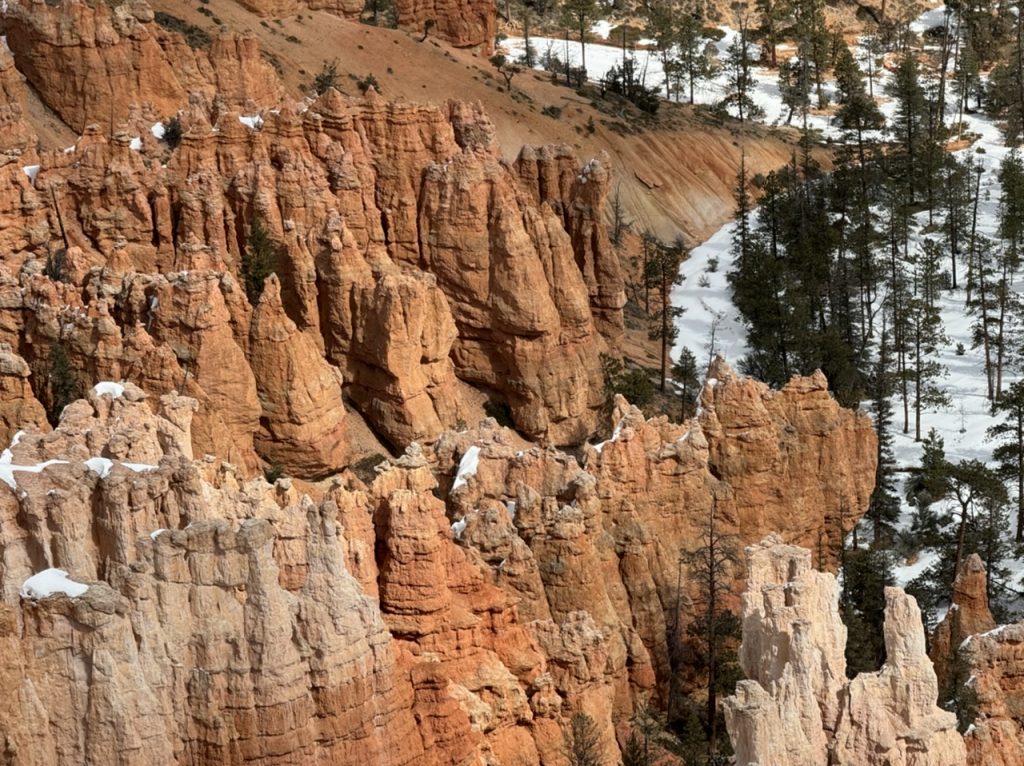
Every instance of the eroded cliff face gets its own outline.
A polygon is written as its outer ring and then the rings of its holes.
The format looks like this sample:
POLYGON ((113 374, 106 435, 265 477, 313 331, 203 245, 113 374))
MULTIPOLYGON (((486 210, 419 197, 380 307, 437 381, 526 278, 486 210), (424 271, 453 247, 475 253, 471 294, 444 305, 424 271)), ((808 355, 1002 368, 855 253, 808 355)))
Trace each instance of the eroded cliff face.
MULTIPOLYGON (((675 560, 689 533, 717 502, 724 522, 746 539, 756 532, 742 514, 726 512, 746 477, 737 473, 727 482, 712 475, 710 458, 722 439, 751 457, 763 448, 755 439, 715 434, 712 424, 733 414, 727 387, 752 385, 729 377, 723 367, 721 381, 704 392, 710 407, 684 428, 647 420, 620 401, 616 437, 585 457, 585 465, 551 447, 520 449, 520 437, 488 420, 472 431, 446 432, 428 451, 414 445, 399 459, 382 462, 368 485, 347 471, 315 485, 244 478, 240 469, 211 457, 194 459, 192 429, 199 401, 172 393, 150 399, 132 384, 104 384, 67 408, 56 430, 21 433, 0 459, 0 678, 12 691, 0 704, 1 750, 13 764, 113 763, 276 764, 323 762, 393 764, 561 763, 564 729, 573 712, 583 709, 597 721, 608 758, 616 754, 615 725, 666 681, 665 620, 674 603, 675 560), (50 568, 64 569, 86 592, 20 595, 29 577, 50 568), (629 473, 635 485, 647 477, 676 499, 641 502, 622 478, 629 473)), ((785 418, 788 411, 809 409, 799 386, 773 396, 752 384, 762 395, 783 400, 772 426, 825 455, 828 443, 857 434, 860 417, 837 409, 830 435, 814 440, 785 418)), ((270 344, 294 331, 281 317, 273 281, 257 308, 252 346, 270 344)), ((838 490, 863 510, 871 481, 838 490)), ((805 487, 783 489, 783 501, 799 507, 805 487)), ((862 431, 863 455, 874 455, 869 429, 862 431)), ((825 531, 819 516, 817 529, 793 531, 796 537, 825 531)))
POLYGON ((208 52, 192 50, 179 35, 168 32, 155 23, 153 10, 142 0, 115 3, 69 0, 53 3, 42 0, 12 0, 5 6, 4 25, 7 41, 19 69, 49 107, 74 129, 82 130, 90 123, 99 123, 111 130, 128 117, 133 105, 151 108, 157 118, 175 113, 190 93, 199 92, 211 99, 216 95, 229 106, 242 106, 249 102, 267 106, 277 103, 282 91, 273 68, 260 58, 257 41, 252 36, 222 35, 214 40, 208 52))
POLYGON ((930 654, 935 661, 943 695, 947 700, 955 695, 960 698, 968 726, 964 736, 970 766, 1005 766, 1024 762, 1024 696, 1021 678, 1024 659, 1024 623, 997 626, 988 604, 986 571, 979 555, 973 554, 963 562, 954 584, 950 610, 933 634, 930 654))
POLYGON ((957 731, 955 715, 937 707, 938 683, 926 651, 924 631, 916 601, 898 588, 886 587, 885 638, 887 661, 880 671, 846 679, 845 658, 846 630, 839 613, 839 587, 833 574, 812 570, 810 551, 770 538, 747 549, 748 569, 747 592, 743 595, 741 664, 747 679, 739 682, 735 695, 723 701, 727 725, 739 766, 766 764, 777 766, 961 766, 967 762, 965 743, 957 731))
POLYGON ((496 3, 492 0, 394 0, 399 25, 412 31, 435 35, 460 48, 478 48, 485 56, 493 51, 497 27, 496 3))
MULTIPOLYGON (((59 343, 83 382, 128 378, 155 394, 179 391, 201 402, 193 433, 196 451, 227 458, 249 473, 263 460, 280 463, 292 475, 319 477, 344 467, 346 453, 335 377, 374 430, 399 449, 417 440, 427 442, 468 415, 459 381, 485 388, 488 396, 507 404, 521 433, 557 444, 579 444, 595 430, 602 393, 599 354, 622 333, 623 280, 602 219, 609 178, 600 160, 581 166, 566 148, 530 149, 513 165, 501 160, 490 122, 478 106, 452 101, 439 108, 386 101, 373 92, 356 101, 330 91, 311 104, 280 103, 277 82, 250 38, 222 37, 206 53, 175 53, 184 41, 156 25, 146 3, 20 2, 9 7, 7 27, 16 62, 46 102, 75 126, 102 117, 103 127, 89 125, 75 146, 38 157, 32 142, 0 132, 12 159, 0 169, 0 240, 11 252, 2 266, 2 340, 36 370, 59 343), (277 249, 275 305, 260 313, 242 290, 248 238, 257 219, 277 249), (181 108, 182 142, 172 151, 156 137, 155 120, 181 108), (289 388, 311 377, 301 401, 288 401, 289 388)), ((16 122, 20 109, 18 78, 12 76, 4 114, 16 122)))

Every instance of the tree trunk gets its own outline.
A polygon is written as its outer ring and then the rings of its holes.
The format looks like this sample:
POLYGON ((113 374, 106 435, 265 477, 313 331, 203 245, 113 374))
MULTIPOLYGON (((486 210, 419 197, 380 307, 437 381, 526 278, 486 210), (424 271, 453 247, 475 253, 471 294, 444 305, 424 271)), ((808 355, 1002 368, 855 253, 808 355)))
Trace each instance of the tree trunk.
POLYGON ((1018 460, 1017 471, 1018 495, 1017 501, 1018 505, 1018 512, 1016 538, 1017 543, 1024 542, 1024 441, 1024 406, 1018 404, 1016 408, 1017 420, 1016 424, 1017 428, 1017 456, 1018 460))
POLYGON ((663 267, 661 277, 661 296, 662 304, 661 313, 662 317, 661 338, 661 371, 660 389, 663 394, 666 388, 666 381, 668 373, 668 352, 669 334, 671 315, 669 303, 669 281, 663 267))

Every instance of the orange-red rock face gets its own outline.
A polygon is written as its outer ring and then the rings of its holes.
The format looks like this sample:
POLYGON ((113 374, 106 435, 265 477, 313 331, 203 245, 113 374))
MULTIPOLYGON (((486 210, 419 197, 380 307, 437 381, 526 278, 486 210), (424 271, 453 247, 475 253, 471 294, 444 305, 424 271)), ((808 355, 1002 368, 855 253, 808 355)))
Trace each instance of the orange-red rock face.
MULTIPOLYGON (((199 402, 171 394, 150 402, 130 383, 122 393, 94 393, 68 407, 54 433, 28 432, 13 443, 0 468, 0 682, 19 691, 0 700, 0 743, 23 764, 101 763, 290 764, 321 762, 392 764, 558 763, 570 714, 583 709, 597 721, 608 758, 618 753, 613 730, 664 678, 665 613, 671 608, 675 558, 687 532, 714 502, 741 491, 742 475, 733 475, 735 487, 710 475, 703 420, 690 423, 681 442, 675 427, 625 412, 615 438, 587 458, 587 469, 553 448, 516 450, 512 434, 489 421, 475 431, 446 433, 429 452, 412 446, 403 457, 384 463, 368 487, 347 472, 302 492, 287 479, 270 486, 212 458, 193 461, 193 425, 199 402), (642 505, 602 472, 603 455, 674 486, 677 503, 642 505), (89 589, 78 597, 21 598, 26 578, 49 567, 61 568, 89 589)), ((253 347, 294 332, 278 308, 273 280, 255 312, 253 347)), ((859 418, 838 410, 833 430, 815 449, 856 427, 859 418)), ((799 506, 801 488, 794 484, 783 499, 799 506)), ((714 416, 733 417, 728 399, 721 400, 714 416)), ((723 388, 737 384, 721 370, 723 388)), ((859 486, 838 490, 856 497, 859 486)))
MULTIPOLYGON (((228 426, 236 460, 247 466, 260 411, 253 394, 283 382, 251 359, 249 323, 254 315, 239 286, 249 227, 257 216, 282 250, 277 267, 283 311, 308 342, 298 357, 314 365, 314 355, 338 367, 355 403, 376 429, 397 445, 432 439, 461 416, 455 378, 490 387, 508 402, 520 430, 559 443, 580 442, 593 431, 602 388, 598 355, 606 346, 593 321, 597 305, 580 267, 596 260, 591 250, 579 262, 569 231, 548 204, 539 205, 522 190, 514 172, 498 159, 489 124, 478 108, 452 103, 441 109, 386 103, 377 96, 351 103, 331 91, 303 115, 289 108, 267 113, 261 130, 246 127, 235 112, 223 112, 212 127, 202 106, 193 106, 182 118, 185 134, 164 168, 150 160, 148 126, 138 121, 108 142, 97 129, 89 131, 71 152, 47 156, 34 184, 12 167, 5 171, 39 212, 36 224, 10 199, 11 240, 45 239, 49 251, 68 245, 64 279, 95 286, 67 300, 80 308, 65 341, 89 380, 130 376, 161 392, 194 383, 202 406, 195 433, 199 450, 227 456, 211 438, 218 417, 228 426), (135 346, 153 346, 166 357, 159 370, 133 363, 140 353, 123 348, 130 336, 135 346), (97 355, 95 324, 103 315, 109 348, 97 355), (246 383, 246 364, 268 380, 246 383)), ((9 309, 33 330, 17 349, 31 361, 57 338, 59 323, 48 299, 9 309)), ((608 182, 593 164, 593 189, 608 182)), ((288 417, 280 407, 262 412, 263 418, 288 417)), ((56 289, 36 279, 32 289, 48 294, 56 289)), ((323 440, 337 433, 324 423, 323 440)), ((588 239, 607 243, 602 230, 588 239)), ((327 399, 309 406, 329 409, 327 399)), ((607 278, 622 284, 617 271, 607 278)))
POLYGON ((618 669, 620 688, 651 689, 655 677, 667 673, 666 618, 676 603, 679 551, 696 547, 712 513, 718 530, 748 543, 760 538, 766 529, 780 529, 788 540, 814 546, 829 567, 839 546, 837 518, 844 508, 865 509, 874 482, 874 433, 867 418, 842 409, 828 396, 822 377, 796 378, 781 393, 736 375, 719 362, 716 383, 705 386, 700 417, 678 426, 663 418, 648 420, 620 399, 614 415, 615 435, 598 449, 585 447, 583 467, 557 450, 517 450, 500 431, 446 435, 433 447, 440 463, 455 477, 467 454, 476 455, 479 468, 464 483, 455 479, 449 501, 455 519, 465 524, 459 541, 477 550, 508 591, 523 598, 520 609, 537 618, 560 621, 583 609, 609 638, 609 666, 618 669), (817 478, 820 465, 830 465, 836 479, 826 491, 817 478), (765 472, 788 478, 766 489, 765 472))
POLYGON ((394 0, 399 26, 418 32, 422 32, 440 37, 456 47, 479 47, 483 53, 488 54, 493 50, 497 26, 496 4, 491 0, 394 0))
POLYGON ((190 49, 179 36, 168 33, 154 22, 154 13, 146 3, 139 0, 114 4, 67 0, 55 4, 40 0, 12 0, 7 7, 4 28, 18 68, 46 102, 67 124, 80 131, 93 121, 111 129, 127 118, 133 105, 149 107, 159 118, 175 113, 191 92, 201 92, 211 99, 217 93, 227 104, 240 106, 249 101, 265 105, 276 103, 282 92, 272 67, 260 59, 255 38, 231 36, 216 39, 208 53, 190 49))

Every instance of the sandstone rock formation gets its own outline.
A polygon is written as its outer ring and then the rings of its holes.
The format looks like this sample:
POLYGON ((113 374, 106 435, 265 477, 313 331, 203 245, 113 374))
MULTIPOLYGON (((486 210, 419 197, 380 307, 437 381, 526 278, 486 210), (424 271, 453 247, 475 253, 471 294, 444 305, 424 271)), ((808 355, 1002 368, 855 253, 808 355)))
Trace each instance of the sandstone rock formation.
POLYGON ((996 623, 988 604, 986 571, 980 556, 974 552, 964 560, 954 582, 950 608, 931 636, 929 655, 934 663, 940 690, 946 690, 953 679, 953 665, 957 660, 957 652, 969 636, 987 632, 995 628, 996 623))
MULTIPOLYGON (((665 670, 666 615, 673 605, 674 560, 696 518, 738 490, 714 478, 706 463, 717 438, 736 439, 736 452, 762 447, 734 435, 704 439, 701 419, 689 424, 683 441, 665 420, 646 422, 621 401, 617 436, 587 456, 588 469, 554 448, 518 449, 519 437, 491 421, 472 431, 447 432, 426 452, 417 446, 378 467, 369 485, 346 472, 315 485, 245 479, 237 468, 210 457, 194 460, 192 427, 200 402, 171 393, 150 399, 131 383, 107 383, 67 408, 56 431, 21 434, 0 462, 0 679, 13 691, 0 702, 2 749, 19 764, 106 763, 306 763, 312 761, 383 764, 560 763, 564 729, 573 712, 583 709, 597 721, 608 758, 616 754, 615 724, 628 719, 638 699, 654 691, 665 670), (54 567, 89 589, 78 597, 21 598, 27 577, 54 567), (684 501, 671 509, 619 491, 619 477, 658 477, 684 501), (604 475, 605 458, 621 472, 604 475)), ((267 399, 265 367, 284 375, 310 347, 282 312, 277 281, 269 280, 248 339, 268 430, 315 423, 319 397, 333 394, 328 373, 308 380, 309 402, 267 399)), ((834 432, 816 437, 800 433, 790 447, 797 456, 803 440, 823 458, 830 442, 854 438, 860 418, 838 410, 834 432)), ((863 510, 871 483, 839 489, 863 510)), ((734 418, 727 397, 701 418, 734 418)), ((851 460, 875 453, 867 430, 851 460)), ((721 368, 722 386, 745 386, 721 368)), ((782 501, 801 507, 797 484, 782 501)), ((777 428, 795 433, 779 406, 777 428)), ((801 400, 798 385, 778 398, 801 400)))
MULTIPOLYGON (((439 468, 454 478, 449 503, 461 544, 475 550, 506 590, 524 599, 519 609, 536 618, 562 620, 582 608, 609 638, 609 667, 626 669, 631 686, 649 689, 653 679, 667 674, 666 617, 675 609, 679 551, 694 548, 712 513, 718 529, 747 543, 761 539, 768 528, 782 530, 787 539, 820 550, 823 566, 831 566, 837 546, 838 515, 851 508, 859 518, 872 490, 874 433, 865 417, 841 409, 820 385, 822 380, 795 378, 782 392, 772 392, 762 384, 738 377, 722 362, 715 369, 718 379, 704 388, 702 413, 690 423, 675 426, 663 418, 648 420, 620 398, 614 415, 614 436, 601 445, 586 447, 583 466, 557 450, 520 449, 507 432, 484 424, 479 430, 445 435, 432 447, 439 468), (826 491, 815 477, 824 464, 835 478, 826 491), (767 487, 764 473, 770 471, 785 479, 767 487)), ((690 620, 691 609, 686 605, 682 619, 690 620)))
POLYGON ((496 5, 493 0, 394 0, 399 26, 421 33, 426 32, 440 37, 456 47, 479 47, 484 55, 492 53, 497 29, 496 5))
POLYGON ((158 119, 174 114, 192 92, 202 92, 210 100, 216 93, 227 105, 241 106, 249 101, 272 106, 282 93, 273 68, 260 58, 255 38, 230 35, 213 41, 209 52, 192 50, 179 35, 168 32, 155 23, 153 10, 142 0, 114 4, 73 0, 51 3, 44 0, 12 0, 5 7, 5 33, 16 64, 47 105, 77 131, 96 121, 112 129, 129 116, 132 105, 147 106, 158 119))
POLYGON ((253 316, 250 331, 250 363, 254 370, 261 403, 261 428, 256 437, 256 449, 273 463, 281 466, 288 475, 321 476, 337 472, 347 465, 347 450, 340 374, 325 361, 311 338, 301 333, 286 315, 281 302, 280 283, 276 275, 270 275, 253 316))
POLYGON ((31 428, 45 430, 49 427, 43 407, 35 397, 29 382, 31 372, 25 360, 12 352, 8 344, 0 344, 0 442, 9 442, 17 431, 31 428))
POLYGON ((812 570, 810 551, 784 544, 772 537, 748 549, 748 589, 743 598, 743 641, 740 658, 747 679, 738 683, 736 694, 722 702, 738 765, 817 766, 828 763, 838 766, 963 766, 967 758, 964 743, 956 729, 956 717, 936 706, 938 688, 935 673, 925 651, 925 635, 915 600, 898 588, 886 588, 885 638, 887 661, 881 670, 846 680, 844 651, 847 632, 838 612, 839 588, 833 575, 812 570))
POLYGON ((1024 685, 1020 679, 1024 670, 1024 622, 1000 626, 983 633, 970 636, 962 650, 966 654, 970 685, 975 695, 974 703, 977 715, 965 735, 969 766, 1007 766, 1024 762, 1024 685))
POLYGON ((975 554, 965 560, 955 582, 950 610, 933 635, 931 654, 935 660, 941 688, 947 697, 958 695, 964 702, 965 713, 973 717, 965 733, 969 766, 1005 766, 1024 762, 1024 696, 1021 691, 1021 668, 1024 661, 1024 623, 997 626, 988 605, 985 568, 980 558, 975 554))
MULTIPOLYGON (((35 158, 31 151, 0 169, 1 239, 12 251, 4 266, 9 288, 3 339, 32 365, 60 342, 85 382, 126 378, 155 393, 185 392, 201 401, 194 431, 197 451, 227 458, 248 472, 257 468, 256 450, 266 462, 281 462, 282 446, 273 447, 274 418, 320 418, 281 409, 286 393, 272 389, 329 363, 339 370, 347 394, 373 428, 395 447, 433 439, 464 416, 459 380, 487 389, 487 396, 508 405, 519 430, 558 444, 580 443, 595 430, 602 385, 599 355, 621 332, 622 282, 600 217, 609 181, 599 162, 586 165, 578 180, 549 193, 544 178, 572 173, 573 159, 560 149, 554 171, 535 172, 530 182, 500 158, 490 123, 477 106, 451 102, 440 108, 388 102, 373 93, 355 102, 331 90, 305 111, 291 103, 255 116, 230 109, 235 93, 259 91, 245 62, 259 55, 250 41, 221 39, 210 49, 216 72, 181 114, 182 142, 170 155, 151 133, 152 118, 134 106, 113 136, 93 125, 71 149, 35 158), (287 317, 303 349, 291 358, 306 368, 282 376, 252 358, 252 309, 240 288, 249 232, 258 218, 276 246, 282 328, 287 317)), ((85 31, 125 24, 134 37, 111 36, 108 45, 132 55, 178 36, 152 27, 141 3, 99 8, 76 2, 41 9, 37 19, 24 0, 11 11, 28 60, 47 56, 45 42, 67 26, 86 30, 69 38, 76 46, 85 31)), ((293 454, 292 471, 313 477, 340 467, 340 430, 323 423, 317 427, 334 434, 318 456, 293 454)), ((32 74, 70 114, 89 109, 88 97, 72 104, 45 80, 63 74, 32 74)), ((125 101, 147 97, 141 84, 120 85, 125 101)))
MULTIPOLYGON (((497 9, 493 0, 396 0, 395 9, 399 26, 419 34, 429 34, 440 38, 458 48, 478 47, 484 55, 492 53, 497 29, 497 9)), ((306 8, 313 10, 322 10, 347 18, 357 19, 367 5, 357 0, 236 0, 240 5, 261 16, 280 18, 292 16, 306 8)))

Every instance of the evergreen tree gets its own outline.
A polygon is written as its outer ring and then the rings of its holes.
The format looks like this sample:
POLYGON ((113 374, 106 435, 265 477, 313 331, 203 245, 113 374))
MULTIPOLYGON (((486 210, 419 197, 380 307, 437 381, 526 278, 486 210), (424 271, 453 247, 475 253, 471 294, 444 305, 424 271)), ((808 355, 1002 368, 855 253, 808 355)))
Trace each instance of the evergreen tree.
POLYGON ((838 124, 845 133, 855 138, 859 162, 862 169, 867 167, 867 155, 865 137, 866 132, 880 129, 884 124, 884 118, 874 100, 865 90, 863 74, 848 47, 844 45, 839 50, 835 71, 837 87, 837 99, 840 105, 837 115, 838 124))
POLYGON ((1018 543, 1024 542, 1024 381, 1017 381, 994 403, 994 410, 998 413, 1002 413, 1005 417, 1003 421, 988 428, 987 438, 1000 441, 993 451, 993 459, 998 462, 1000 475, 1011 481, 1016 488, 1017 520, 1016 539, 1018 543))
MULTIPOLYGON (((921 465, 918 471, 914 473, 907 487, 908 500, 919 509, 928 509, 934 503, 946 497, 949 492, 949 476, 950 466, 945 457, 944 440, 936 430, 932 427, 922 442, 922 450, 921 465)), ((933 541, 929 539, 923 541, 925 545, 932 545, 933 541)))
POLYGON ((671 100, 671 79, 668 75, 672 67, 674 50, 680 36, 677 18, 677 4, 672 0, 656 0, 644 6, 645 28, 646 37, 654 41, 654 46, 662 65, 662 71, 666 73, 664 85, 666 90, 665 98, 671 100))
POLYGON ((804 71, 802 78, 814 87, 818 108, 824 108, 829 104, 824 87, 824 72, 828 67, 830 39, 825 23, 823 0, 792 0, 794 22, 793 33, 797 46, 796 57, 804 71))
POLYGON ((867 549, 855 548, 844 553, 841 567, 843 584, 840 603, 843 619, 847 629, 846 661, 848 677, 853 678, 859 673, 877 671, 886 659, 883 625, 885 605, 884 588, 895 584, 891 553, 883 548, 872 547, 867 549))
POLYGON ((734 107, 741 123, 748 119, 756 119, 763 116, 763 110, 753 100, 751 94, 755 85, 752 72, 753 64, 750 54, 746 28, 742 23, 739 32, 727 50, 725 64, 727 74, 726 85, 726 94, 720 103, 722 108, 734 107))
POLYGON ((938 360, 937 352, 940 346, 949 342, 944 331, 940 312, 934 298, 937 272, 936 264, 939 253, 935 248, 924 247, 915 274, 918 294, 913 295, 907 302, 906 312, 910 357, 905 373, 909 378, 913 389, 915 440, 921 441, 921 420, 923 407, 949 406, 949 395, 938 383, 940 379, 948 374, 944 366, 938 360))
POLYGON ((696 648, 695 665, 704 674, 707 691, 706 717, 708 729, 708 753, 714 755, 718 750, 718 699, 721 694, 732 693, 739 676, 734 646, 739 635, 739 619, 725 607, 731 581, 738 562, 735 536, 722 533, 716 526, 714 502, 704 523, 699 547, 681 553, 681 562, 687 565, 691 580, 698 590, 694 603, 697 613, 688 630, 696 648))
POLYGON ((582 712, 576 712, 571 717, 569 730, 565 735, 565 751, 570 766, 604 766, 605 762, 603 750, 600 741, 600 732, 594 719, 582 712))
POLYGON ((778 46, 788 32, 792 24, 792 10, 790 0, 755 0, 755 6, 758 13, 758 27, 756 31, 757 37, 762 42, 762 56, 767 66, 774 68, 778 66, 777 53, 778 46))
POLYGON ((1015 40, 1008 53, 991 71, 987 94, 988 111, 990 115, 1002 121, 1004 137, 1008 144, 1018 145, 1024 137, 1024 21, 1020 13, 1023 9, 1018 3, 1015 24, 1015 40))
POLYGON ((684 347, 680 350, 679 356, 672 368, 672 377, 680 389, 681 406, 680 415, 680 422, 684 422, 695 414, 695 398, 700 389, 700 383, 699 372, 696 357, 688 348, 684 347))
POLYGON ((681 240, 670 246, 656 240, 652 255, 647 259, 645 276, 648 286, 657 291, 659 299, 659 307, 652 317, 652 326, 649 332, 649 339, 660 340, 660 390, 664 393, 670 365, 669 351, 678 333, 674 320, 683 314, 683 309, 672 304, 670 298, 671 287, 682 282, 679 265, 683 257, 683 249, 681 240))
POLYGON ((254 216, 251 224, 247 245, 242 255, 241 262, 242 277, 247 297, 254 308, 263 292, 265 279, 275 272, 278 259, 278 247, 269 236, 259 216, 254 216))
POLYGON ((791 124, 794 114, 806 115, 810 105, 811 81, 809 75, 809 69, 805 61, 794 55, 779 67, 778 85, 781 98, 783 103, 788 109, 786 121, 787 125, 791 124))
POLYGON ((734 194, 735 206, 734 225, 732 233, 730 250, 734 263, 742 271, 751 242, 751 229, 750 218, 753 207, 749 191, 749 184, 746 169, 745 151, 741 150, 740 164, 738 170, 734 194))
POLYGON ((971 176, 969 164, 958 160, 951 156, 947 158, 944 164, 944 194, 945 210, 944 227, 947 238, 947 246, 950 256, 951 288, 958 288, 958 256, 961 252, 970 228, 970 209, 971 201, 970 186, 971 176))
POLYGON ((597 18, 598 8, 595 0, 563 0, 561 9, 563 22, 567 29, 578 33, 581 46, 581 65, 584 81, 586 78, 586 38, 592 24, 597 18))
POLYGON ((969 312, 974 318, 972 326, 972 348, 982 347, 988 399, 993 402, 995 394, 996 313, 998 309, 998 296, 995 283, 997 265, 996 254, 988 238, 978 235, 975 240, 968 276, 969 289, 966 304, 969 312))
POLYGON ((667 78, 676 82, 676 96, 679 97, 680 90, 685 87, 689 103, 693 105, 695 88, 713 77, 717 69, 717 49, 705 36, 704 18, 699 3, 694 3, 692 8, 680 14, 676 31, 677 38, 675 50, 677 55, 670 60, 666 71, 667 78))
POLYGON ((914 201, 923 186, 920 181, 922 161, 927 151, 929 113, 924 90, 921 86, 916 56, 908 51, 901 58, 890 83, 886 88, 887 94, 897 103, 890 130, 899 145, 902 160, 898 167, 900 178, 910 201, 914 201))
POLYGON ((908 589, 928 612, 933 612, 941 604, 946 602, 961 563, 970 553, 977 553, 984 563, 988 574, 988 594, 990 606, 998 619, 1006 616, 1009 597, 1017 597, 1007 586, 1009 571, 1003 562, 1014 553, 1006 511, 1008 497, 1006 489, 997 473, 978 460, 964 460, 947 467, 948 495, 954 500, 953 513, 932 517, 931 541, 938 554, 937 560, 920 576, 913 581, 908 589))
POLYGON ((65 345, 62 340, 58 340, 50 348, 47 358, 44 375, 45 387, 39 398, 45 406, 47 419, 52 426, 56 427, 66 406, 84 396, 84 391, 77 374, 72 365, 65 345))
POLYGON ((872 401, 871 406, 877 438, 877 465, 874 488, 870 500, 867 515, 872 524, 874 542, 876 546, 890 539, 894 531, 894 526, 899 517, 900 505, 896 492, 895 461, 893 449, 892 426, 893 414, 891 400, 893 390, 890 349, 886 333, 883 329, 872 379, 872 401))

